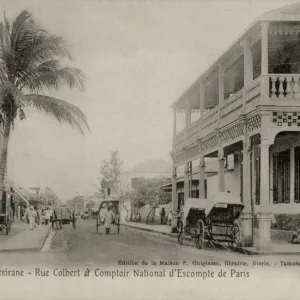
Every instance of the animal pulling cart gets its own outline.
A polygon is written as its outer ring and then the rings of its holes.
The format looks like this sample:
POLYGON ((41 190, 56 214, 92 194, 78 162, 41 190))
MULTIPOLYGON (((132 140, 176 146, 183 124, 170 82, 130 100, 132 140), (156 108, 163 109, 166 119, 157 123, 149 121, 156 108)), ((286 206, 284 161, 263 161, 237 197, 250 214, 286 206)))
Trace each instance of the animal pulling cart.
POLYGON ((68 207, 57 207, 53 209, 52 220, 52 229, 54 229, 55 224, 59 225, 60 229, 62 229, 62 225, 64 224, 68 224, 72 223, 73 228, 75 229, 76 227, 76 220, 75 213, 68 207))
POLYGON ((243 210, 244 206, 241 202, 240 197, 236 195, 228 193, 216 193, 209 199, 198 199, 190 198, 184 206, 181 215, 178 219, 178 224, 177 228, 178 236, 177 236, 179 244, 182 244, 184 235, 188 235, 195 240, 196 246, 199 250, 202 248, 204 240, 207 240, 210 245, 214 247, 218 245, 228 249, 236 250, 236 249, 241 247, 241 231, 237 221, 240 215, 243 210))

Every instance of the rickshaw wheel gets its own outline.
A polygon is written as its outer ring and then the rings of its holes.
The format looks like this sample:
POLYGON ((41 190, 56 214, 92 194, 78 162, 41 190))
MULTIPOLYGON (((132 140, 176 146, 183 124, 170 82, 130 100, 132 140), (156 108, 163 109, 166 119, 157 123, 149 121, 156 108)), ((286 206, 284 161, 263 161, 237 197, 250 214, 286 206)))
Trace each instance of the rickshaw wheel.
POLYGON ((99 232, 99 217, 97 217, 96 220, 96 231, 98 235, 99 232))
POLYGON ((202 220, 200 220, 202 219, 198 220, 197 225, 198 229, 197 227, 196 237, 195 235, 195 241, 197 249, 201 249, 203 245, 204 233, 204 224, 202 220))
POLYGON ((228 244, 228 246, 234 250, 236 250, 236 248, 240 247, 241 243, 241 233, 240 228, 238 224, 234 224, 231 229, 230 235, 231 239, 231 240, 228 244))
POLYGON ((177 236, 178 242, 181 246, 183 243, 183 241, 182 232, 179 232, 177 236))
POLYGON ((197 235, 195 239, 195 241, 197 249, 201 249, 203 244, 203 240, 201 236, 202 235, 197 235))

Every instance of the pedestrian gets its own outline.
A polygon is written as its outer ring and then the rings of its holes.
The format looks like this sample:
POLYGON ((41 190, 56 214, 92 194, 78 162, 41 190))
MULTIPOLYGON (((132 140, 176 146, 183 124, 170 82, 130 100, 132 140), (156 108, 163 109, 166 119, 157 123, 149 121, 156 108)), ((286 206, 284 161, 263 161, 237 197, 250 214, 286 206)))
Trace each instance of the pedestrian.
POLYGON ((172 211, 170 211, 168 215, 168 225, 171 225, 172 215, 172 211))
POLYGON ((28 221, 29 226, 30 230, 33 230, 35 226, 35 221, 36 213, 33 207, 34 206, 30 206, 29 208, 28 206, 25 212, 25 216, 28 221))
POLYGON ((161 220, 161 224, 162 226, 165 222, 165 217, 166 215, 165 208, 162 208, 161 213, 160 211, 161 220))
POLYGON ((110 206, 109 205, 105 213, 105 224, 106 234, 110 234, 110 229, 111 225, 113 222, 114 218, 114 214, 112 210, 112 207, 110 206))
POLYGON ((45 218, 46 214, 45 209, 42 209, 41 214, 40 220, 42 225, 45 225, 46 223, 45 218))
POLYGON ((38 210, 37 206, 34 206, 34 209, 36 213, 35 222, 35 226, 40 224, 40 214, 38 210))
POLYGON ((29 226, 30 223, 30 217, 31 213, 29 205, 27 205, 24 212, 24 217, 23 217, 26 221, 29 226))

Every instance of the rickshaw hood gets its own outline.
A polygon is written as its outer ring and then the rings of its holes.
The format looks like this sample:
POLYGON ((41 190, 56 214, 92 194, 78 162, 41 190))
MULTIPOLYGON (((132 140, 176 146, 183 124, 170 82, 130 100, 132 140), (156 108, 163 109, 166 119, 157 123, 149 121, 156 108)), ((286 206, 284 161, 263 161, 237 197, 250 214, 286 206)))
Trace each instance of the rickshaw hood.
POLYGON ((184 220, 186 218, 188 214, 190 209, 193 208, 201 209, 205 210, 207 206, 209 201, 208 199, 190 198, 186 201, 186 202, 183 208, 183 216, 184 220))
POLYGON ((214 206, 218 204, 222 205, 223 204, 240 205, 244 207, 243 203, 241 201, 240 195, 232 193, 221 192, 217 192, 213 194, 208 202, 206 207, 205 214, 208 215, 211 211, 214 206))

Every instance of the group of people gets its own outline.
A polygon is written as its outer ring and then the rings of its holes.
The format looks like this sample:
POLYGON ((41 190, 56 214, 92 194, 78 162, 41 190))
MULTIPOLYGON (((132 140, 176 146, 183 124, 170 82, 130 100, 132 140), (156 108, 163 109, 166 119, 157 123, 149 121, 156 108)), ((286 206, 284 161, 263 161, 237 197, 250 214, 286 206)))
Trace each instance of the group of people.
POLYGON ((26 220, 28 225, 29 225, 30 230, 34 230, 37 226, 38 225, 48 225, 50 221, 50 219, 52 215, 52 210, 48 208, 46 209, 39 210, 36 206, 30 206, 28 205, 25 210, 23 217, 24 222, 26 220))
POLYGON ((172 213, 172 211, 169 212, 167 216, 166 213, 165 208, 162 208, 160 213, 161 221, 161 225, 168 224, 166 225, 171 225, 172 213))
POLYGON ((131 218, 133 222, 141 222, 141 217, 140 213, 136 213, 138 214, 132 214, 131 218))

